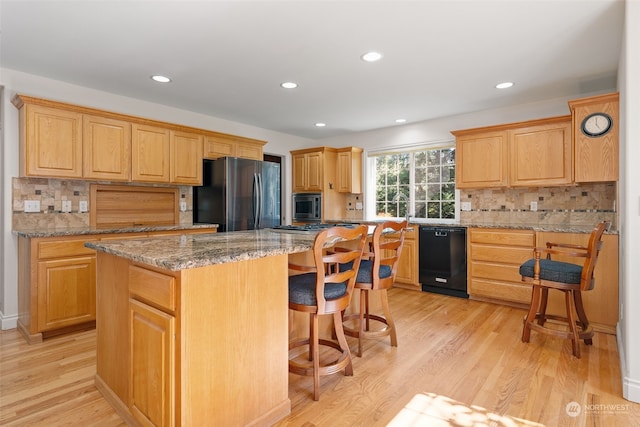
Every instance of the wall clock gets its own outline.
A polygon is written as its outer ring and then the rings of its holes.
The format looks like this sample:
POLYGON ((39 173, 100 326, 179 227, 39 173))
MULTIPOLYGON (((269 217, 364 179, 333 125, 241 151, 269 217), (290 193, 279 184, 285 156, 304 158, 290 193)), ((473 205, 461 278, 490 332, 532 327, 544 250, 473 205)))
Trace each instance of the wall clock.
POLYGON ((606 134, 612 129, 613 122, 612 117, 605 113, 599 112, 588 115, 584 118, 581 124, 581 131, 586 135, 590 137, 598 137, 602 136, 606 134))

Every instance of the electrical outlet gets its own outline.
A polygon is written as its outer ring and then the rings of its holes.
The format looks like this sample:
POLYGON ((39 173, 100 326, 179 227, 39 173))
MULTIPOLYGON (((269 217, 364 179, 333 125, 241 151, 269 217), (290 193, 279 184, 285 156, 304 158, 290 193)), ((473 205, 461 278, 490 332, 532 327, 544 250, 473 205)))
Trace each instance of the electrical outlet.
POLYGON ((24 212, 29 213, 39 213, 40 211, 40 201, 38 200, 25 200, 24 203, 24 212))
POLYGON ((186 201, 180 201, 180 211, 185 212, 187 210, 187 206, 186 201))
POLYGON ((471 202, 461 202, 461 210, 464 211, 471 211, 471 202))
POLYGON ((533 213, 534 212, 538 210, 538 206, 536 201, 531 201, 530 204, 530 209, 533 213))
POLYGON ((78 211, 82 213, 83 212, 87 212, 88 210, 88 202, 85 200, 81 200, 79 203, 79 209, 78 211))
POLYGON ((62 203, 62 209, 61 207, 62 212, 68 213, 71 212, 72 208, 72 204, 70 200, 63 200, 62 203))

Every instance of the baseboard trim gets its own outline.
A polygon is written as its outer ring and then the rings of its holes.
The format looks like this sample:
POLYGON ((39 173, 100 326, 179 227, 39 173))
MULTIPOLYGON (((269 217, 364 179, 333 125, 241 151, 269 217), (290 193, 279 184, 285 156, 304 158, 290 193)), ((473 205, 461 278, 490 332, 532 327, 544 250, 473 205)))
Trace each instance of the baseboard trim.
POLYGON ((13 329, 17 328, 18 315, 17 314, 9 316, 6 316, 1 310, 0 313, 0 326, 1 330, 6 330, 13 329))
POLYGON ((624 347, 622 340, 623 336, 619 322, 616 328, 617 344, 620 360, 621 380, 622 382, 623 398, 636 403, 640 403, 640 381, 629 377, 627 373, 626 360, 625 358, 624 347))

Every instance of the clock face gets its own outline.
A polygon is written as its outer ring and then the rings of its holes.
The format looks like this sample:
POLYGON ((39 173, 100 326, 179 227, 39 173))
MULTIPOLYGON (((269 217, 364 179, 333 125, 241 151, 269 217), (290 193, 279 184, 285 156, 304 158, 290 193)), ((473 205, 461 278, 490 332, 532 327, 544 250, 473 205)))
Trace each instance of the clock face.
POLYGON ((611 128, 613 123, 612 118, 608 114, 602 113, 593 113, 586 117, 582 122, 581 129, 584 134, 590 137, 598 137, 604 135, 609 132, 611 128))

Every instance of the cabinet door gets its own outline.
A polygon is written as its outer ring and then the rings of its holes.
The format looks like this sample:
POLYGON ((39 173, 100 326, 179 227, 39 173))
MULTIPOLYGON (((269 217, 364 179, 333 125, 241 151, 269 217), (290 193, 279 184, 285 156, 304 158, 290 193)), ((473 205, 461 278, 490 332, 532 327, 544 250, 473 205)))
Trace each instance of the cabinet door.
POLYGON ((508 147, 506 130, 497 132, 489 132, 478 134, 461 136, 456 138, 456 188, 473 188, 502 187, 507 185, 507 153, 508 147))
POLYGON ((311 191, 323 191, 323 161, 322 152, 313 152, 305 154, 306 160, 306 190, 311 191))
POLYGON ((130 357, 129 408, 134 418, 145 426, 174 426, 175 344, 175 317, 135 300, 129 299, 130 313, 130 357))
POLYGON ((534 186, 570 184, 573 180, 571 134, 571 122, 568 120, 564 122, 513 129, 509 131, 510 157, 510 171, 509 182, 511 186, 534 186))
POLYGON ((25 111, 26 117, 21 119, 26 121, 26 134, 23 143, 24 151, 24 176, 38 176, 68 178, 82 178, 82 114, 35 105, 25 105, 25 111))
POLYGON ((298 154, 292 156, 292 191, 295 192, 304 191, 306 188, 306 159, 304 154, 298 154))
POLYGON ((129 181, 131 174, 131 124, 125 121, 110 119, 97 116, 83 115, 83 174, 85 178, 96 179, 103 179, 113 181, 129 181))
POLYGON ((263 160, 263 152, 262 145, 254 145, 254 144, 238 142, 236 148, 237 157, 250 159, 257 160, 263 160))
POLYGON ((203 175, 202 169, 203 167, 203 139, 202 135, 175 131, 170 132, 171 157, 170 161, 171 181, 173 183, 197 185, 202 185, 203 175))
POLYGON ((351 157, 352 157, 350 152, 340 152, 338 153, 337 188, 338 192, 345 192, 350 193, 352 188, 351 171, 351 157))
POLYGON ((412 285, 419 289, 418 274, 417 244, 416 240, 410 239, 405 239, 401 255, 398 263, 398 267, 396 277, 396 282, 412 285))
POLYGON ((227 156, 232 157, 236 157, 236 144, 234 140, 227 138, 215 136, 206 136, 204 140, 204 152, 203 157, 209 159, 215 159, 227 156))
POLYGON ((170 180, 170 141, 169 130, 161 128, 136 124, 132 124, 132 180, 140 182, 159 182, 168 183, 170 180))
POLYGON ((38 331, 46 331, 96 320, 96 257, 92 256, 42 261, 38 262, 38 282, 37 286, 38 314, 38 331))

